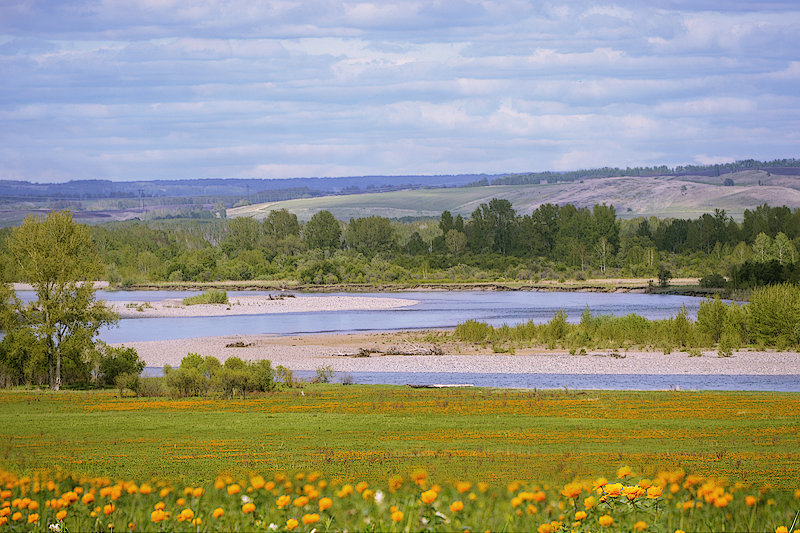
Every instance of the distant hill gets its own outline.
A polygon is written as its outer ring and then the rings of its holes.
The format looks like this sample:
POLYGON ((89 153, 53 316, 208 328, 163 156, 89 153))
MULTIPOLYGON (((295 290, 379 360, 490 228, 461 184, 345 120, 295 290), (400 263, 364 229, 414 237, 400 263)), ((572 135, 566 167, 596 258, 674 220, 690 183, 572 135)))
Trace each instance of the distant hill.
POLYGON ((741 218, 745 209, 751 209, 765 203, 800 208, 800 168, 781 168, 778 174, 769 170, 746 170, 713 176, 700 175, 594 178, 557 183, 488 186, 389 192, 372 194, 329 196, 256 204, 228 210, 228 216, 250 216, 263 219, 272 210, 286 208, 305 221, 318 211, 326 209, 342 220, 369 215, 378 215, 391 218, 439 216, 443 210, 467 216, 482 203, 496 197, 510 200, 518 213, 527 214, 543 203, 570 204, 590 207, 599 203, 614 204, 619 217, 647 216, 693 218, 717 208, 723 209, 736 218, 741 218))

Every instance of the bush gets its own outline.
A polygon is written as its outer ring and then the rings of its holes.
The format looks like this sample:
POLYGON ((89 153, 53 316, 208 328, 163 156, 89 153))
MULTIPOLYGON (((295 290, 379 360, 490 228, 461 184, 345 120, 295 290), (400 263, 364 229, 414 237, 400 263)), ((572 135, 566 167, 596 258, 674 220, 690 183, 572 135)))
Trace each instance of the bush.
POLYGON ((276 387, 274 379, 274 371, 269 360, 260 360, 255 362, 250 363, 249 367, 250 375, 250 380, 252 383, 252 390, 266 392, 273 391, 276 387))
POLYGON ((115 377, 115 385, 119 392, 119 396, 123 397, 125 389, 129 390, 134 393, 138 397, 141 386, 141 382, 139 374, 127 373, 121 373, 115 377))
POLYGON ((165 388, 164 378, 159 378, 154 377, 150 378, 140 378, 138 396, 141 397, 162 397, 167 395, 167 392, 165 388))
POLYGON ((276 381, 283 383, 286 387, 294 387, 296 384, 292 370, 285 367, 279 364, 276 368, 276 381))
POLYGON ((314 380, 315 383, 330 383, 333 377, 334 372, 333 368, 329 365, 325 365, 317 368, 316 373, 314 380))
POLYGON ((699 332, 703 335, 707 337, 711 344, 715 344, 719 342, 727 318, 728 310, 728 306, 722 302, 718 295, 713 299, 705 299, 701 301, 699 309, 697 313, 697 320, 696 324, 699 332))
POLYGON ((183 305, 211 304, 229 304, 227 292, 223 290, 213 289, 209 289, 201 294, 183 299, 183 305))
POLYGON ((751 300, 748 306, 750 318, 748 328, 754 341, 766 345, 784 344, 795 348, 800 347, 800 287, 790 284, 779 284, 754 289, 751 295, 751 300))
POLYGON ((135 349, 123 346, 119 347, 112 347, 104 343, 99 343, 99 349, 100 357, 98 369, 98 384, 105 387, 116 386, 116 378, 121 374, 131 374, 139 376, 145 367, 145 362, 139 358, 138 354, 135 349))
POLYGON ((725 277, 718 273, 713 273, 707 275, 700 279, 699 283, 701 287, 706 288, 725 288, 727 284, 725 277))

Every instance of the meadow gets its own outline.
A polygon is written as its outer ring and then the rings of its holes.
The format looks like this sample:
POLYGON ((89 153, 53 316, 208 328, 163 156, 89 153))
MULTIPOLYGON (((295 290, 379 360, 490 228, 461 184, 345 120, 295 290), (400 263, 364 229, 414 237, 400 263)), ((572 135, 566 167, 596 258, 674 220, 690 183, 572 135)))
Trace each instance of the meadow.
POLYGON ((106 391, 5 391, 0 394, 0 445, 5 473, 7 521, 17 514, 20 531, 32 527, 45 531, 63 509, 66 529, 104 529, 111 522, 120 532, 132 523, 137 530, 267 529, 271 523, 282 529, 356 529, 403 530, 469 528, 558 530, 553 522, 579 530, 629 530, 640 521, 658 531, 727 524, 728 530, 789 526, 800 502, 800 395, 787 393, 702 392, 510 391, 491 389, 412 389, 400 387, 304 384, 303 388, 251 396, 245 400, 123 398, 106 391), (664 492, 649 499, 647 489, 654 485, 664 492), (88 505, 80 499, 91 492, 93 500, 88 505), (634 477, 614 475, 629 468, 634 477), (66 492, 78 486, 76 501, 66 492), (22 500, 37 500, 32 509, 22 500))

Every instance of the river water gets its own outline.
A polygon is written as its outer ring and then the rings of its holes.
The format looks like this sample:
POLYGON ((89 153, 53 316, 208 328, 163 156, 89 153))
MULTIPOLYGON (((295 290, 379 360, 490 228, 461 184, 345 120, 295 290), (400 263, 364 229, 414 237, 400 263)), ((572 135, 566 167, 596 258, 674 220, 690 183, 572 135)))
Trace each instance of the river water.
MULTIPOLYGON (((241 334, 273 334, 286 335, 311 333, 381 331, 405 329, 449 328, 470 319, 487 322, 495 326, 516 324, 530 320, 541 323, 549 321, 558 308, 564 310, 571 321, 578 321, 587 305, 593 313, 621 315, 635 313, 651 319, 673 317, 684 304, 691 317, 695 316, 700 302, 699 298, 668 295, 561 292, 531 292, 459 291, 453 292, 352 293, 346 295, 385 298, 406 298, 419 301, 416 305, 398 309, 361 311, 310 312, 212 317, 123 319, 118 326, 104 329, 99 337, 106 342, 127 342, 241 334)), ((98 298, 120 301, 131 300, 153 301, 190 296, 199 293, 186 291, 127 291, 111 292, 99 291, 98 298)), ((256 295, 269 293, 249 291, 229 295, 256 295)), ((302 296, 325 298, 326 294, 305 294, 302 296)))
MULTIPOLYGON (((175 339, 236 334, 275 334, 284 335, 335 332, 339 333, 453 327, 469 319, 484 321, 496 326, 511 325, 531 320, 540 323, 549 321, 557 309, 565 310, 571 322, 577 322, 586 306, 595 314, 623 315, 635 313, 650 319, 673 318, 684 305, 693 319, 702 299, 682 296, 620 293, 545 292, 443 291, 437 292, 363 293, 345 295, 387 298, 399 297, 417 300, 417 304, 406 308, 372 311, 311 312, 213 317, 125 319, 116 326, 101 330, 100 339, 110 343, 175 339)), ((350 380, 354 383, 403 385, 462 384, 508 388, 654 390, 674 389, 776 391, 800 392, 800 376, 716 375, 624 375, 457 373, 351 372, 335 374, 334 381, 350 380)), ((157 301, 196 295, 198 291, 98 291, 98 298, 110 301, 157 301)), ((313 378, 313 372, 296 371, 295 375, 303 380, 313 378)), ((144 375, 162 375, 162 368, 148 367, 144 375)), ((228 295, 265 295, 269 292, 245 291, 228 295)), ((26 301, 34 296, 29 291, 19 294, 26 301)), ((324 298, 328 294, 304 294, 303 296, 324 298)))

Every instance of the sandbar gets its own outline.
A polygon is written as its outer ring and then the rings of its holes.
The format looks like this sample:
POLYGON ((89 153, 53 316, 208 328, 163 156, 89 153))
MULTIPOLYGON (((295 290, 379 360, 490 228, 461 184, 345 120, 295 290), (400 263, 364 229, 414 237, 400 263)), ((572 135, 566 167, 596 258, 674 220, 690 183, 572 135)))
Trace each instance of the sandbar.
POLYGON ((159 301, 127 301, 107 302, 123 318, 150 318, 254 315, 267 314, 303 312, 361 310, 384 310, 411 306, 417 304, 417 300, 389 297, 345 296, 338 295, 310 296, 300 295, 289 297, 283 295, 267 296, 229 296, 229 304, 206 304, 184 305, 182 299, 167 299, 159 301))
POLYGON ((282 365, 293 370, 314 370, 325 364, 340 372, 436 372, 554 374, 638 374, 737 375, 800 375, 800 353, 788 352, 739 350, 730 357, 719 358, 716 351, 705 351, 702 357, 691 357, 685 352, 675 351, 667 355, 660 351, 626 350, 617 352, 592 350, 585 355, 572 355, 565 351, 530 348, 512 354, 495 354, 488 348, 420 341, 426 336, 419 332, 379 332, 381 333, 319 334, 295 336, 257 335, 237 335, 123 343, 136 349, 148 366, 179 365, 181 358, 190 352, 213 356, 223 361, 233 356, 246 360, 270 359, 274 366, 282 365), (442 355, 386 355, 387 352, 415 352, 435 345, 442 355))

